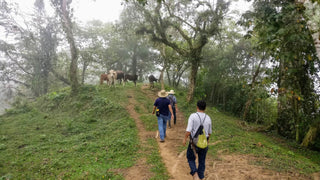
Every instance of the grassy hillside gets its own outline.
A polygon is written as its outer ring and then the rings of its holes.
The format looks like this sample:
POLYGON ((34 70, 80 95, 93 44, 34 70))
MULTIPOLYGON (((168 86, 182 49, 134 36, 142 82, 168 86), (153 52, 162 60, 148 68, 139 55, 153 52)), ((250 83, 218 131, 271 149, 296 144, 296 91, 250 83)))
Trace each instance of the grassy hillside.
POLYGON ((137 131, 135 123, 129 116, 120 103, 126 103, 127 99, 124 88, 113 89, 94 86, 86 86, 81 88, 79 96, 73 97, 69 97, 69 89, 65 89, 58 92, 51 93, 41 98, 32 104, 21 104, 15 109, 10 110, 6 115, 0 117, 0 177, 12 179, 58 179, 62 178, 71 179, 123 179, 115 173, 119 169, 124 169, 133 165, 138 145, 137 131))
MULTIPOLYGON (((79 95, 72 98, 69 94, 70 89, 64 89, 58 92, 54 92, 40 98, 32 104, 17 103, 17 108, 8 111, 6 115, 0 116, 0 179, 123 179, 122 173, 129 167, 134 165, 135 161, 142 155, 137 153, 140 147, 137 129, 135 122, 129 115, 124 107, 128 104, 128 91, 134 92, 136 100, 142 106, 136 106, 135 111, 142 115, 140 117, 147 131, 157 131, 157 125, 149 119, 154 117, 150 114, 153 103, 139 88, 131 86, 112 88, 96 86, 86 86, 81 88, 79 95)), ((268 133, 257 132, 258 127, 246 124, 233 117, 225 115, 212 107, 208 107, 207 112, 213 120, 213 137, 211 141, 209 154, 218 160, 220 154, 250 154, 257 158, 251 163, 278 171, 295 172, 309 175, 320 170, 320 153, 300 148, 293 143, 268 133)), ((156 163, 151 170, 155 175, 155 179, 168 179, 169 177, 166 173, 157 149, 157 144, 155 140, 150 139, 150 148, 144 150, 152 153, 146 153, 148 164, 156 163)), ((178 108, 183 111, 186 118, 196 110, 194 103, 189 104, 184 101, 186 92, 177 90, 178 108)), ((180 147, 182 151, 186 147, 180 147)))

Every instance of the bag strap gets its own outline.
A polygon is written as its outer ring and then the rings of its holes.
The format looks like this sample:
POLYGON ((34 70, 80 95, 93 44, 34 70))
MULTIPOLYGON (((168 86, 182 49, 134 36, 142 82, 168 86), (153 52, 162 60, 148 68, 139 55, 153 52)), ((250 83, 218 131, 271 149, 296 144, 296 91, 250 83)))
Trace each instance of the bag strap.
MULTIPOLYGON (((199 129, 199 128, 201 125, 203 125, 203 123, 204 123, 207 115, 205 114, 205 116, 203 120, 203 122, 201 122, 201 118, 200 115, 197 112, 196 113, 197 114, 200 120, 200 126, 198 128, 199 129)), ((193 143, 193 140, 190 135, 190 142, 193 143)), ((195 136, 196 134, 194 135, 195 136)), ((198 130, 197 130, 198 131, 198 130)), ((193 137, 194 138, 194 137, 193 137)))
POLYGON ((199 114, 197 113, 196 113, 198 116, 200 120, 200 123, 202 126, 205 121, 207 115, 205 113, 205 116, 203 120, 203 122, 201 122, 201 118, 199 114))

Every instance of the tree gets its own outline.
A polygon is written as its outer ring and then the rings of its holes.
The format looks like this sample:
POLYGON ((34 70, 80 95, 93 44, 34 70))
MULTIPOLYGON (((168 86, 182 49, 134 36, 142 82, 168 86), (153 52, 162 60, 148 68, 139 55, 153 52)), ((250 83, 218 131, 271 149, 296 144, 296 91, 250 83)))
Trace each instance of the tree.
POLYGON ((154 70, 155 50, 152 46, 148 39, 142 36, 137 35, 135 31, 138 27, 141 22, 140 13, 139 15, 132 6, 127 6, 122 12, 120 17, 120 21, 116 25, 116 34, 119 34, 117 39, 118 43, 118 48, 123 50, 117 54, 123 57, 121 61, 125 63, 126 65, 125 71, 132 74, 139 75, 140 79, 144 76, 142 75, 154 70))
POLYGON ((315 105, 317 97, 315 93, 313 79, 311 79, 318 71, 316 67, 319 66, 319 60, 317 57, 311 34, 307 26, 307 19, 304 15, 304 9, 300 5, 293 2, 285 1, 271 1, 258 0, 254 2, 254 11, 245 14, 244 16, 247 20, 245 24, 252 27, 253 31, 249 31, 249 36, 254 35, 258 37, 259 46, 267 51, 273 57, 273 61, 276 65, 272 72, 274 81, 277 82, 278 90, 278 108, 277 129, 279 134, 286 137, 295 138, 297 142, 301 142, 301 136, 305 135, 307 127, 315 118, 316 112, 315 105))
POLYGON ((186 71, 186 70, 190 68, 190 66, 187 60, 186 60, 182 57, 175 51, 170 47, 167 46, 165 49, 165 53, 167 57, 163 57, 167 59, 169 65, 167 66, 166 71, 168 81, 169 85, 174 87, 178 87, 183 75, 186 71))
POLYGON ((70 46, 71 60, 70 66, 69 75, 71 86, 71 90, 72 94, 77 94, 79 85, 78 80, 78 73, 77 75, 78 67, 78 58, 79 54, 77 46, 76 46, 74 37, 73 32, 73 26, 71 18, 72 17, 70 5, 72 1, 73 0, 51 0, 51 2, 55 8, 58 15, 59 15, 62 25, 63 29, 66 34, 66 37, 68 42, 70 46))
POLYGON ((92 71, 95 77, 100 76, 100 73, 105 72, 111 68, 106 61, 110 61, 110 59, 118 59, 118 57, 114 55, 116 53, 109 53, 108 48, 113 48, 114 44, 111 44, 114 36, 117 38, 113 23, 104 23, 97 20, 88 22, 84 27, 77 27, 77 31, 76 36, 77 40, 79 43, 79 64, 82 64, 81 83, 83 84, 87 75, 87 70, 92 71))
MULTIPOLYGON (((299 3, 303 2, 304 7, 306 8, 305 12, 305 16, 309 19, 307 23, 310 30, 311 31, 315 47, 316 47, 317 55, 318 59, 320 59, 320 1, 312 0, 314 1, 307 0, 303 0, 301 1, 297 1, 297 3, 299 3)), ((319 134, 320 130, 320 121, 316 119, 316 121, 312 123, 308 131, 308 132, 304 138, 302 144, 300 145, 307 147, 311 145, 309 144, 315 144, 317 138, 317 134, 319 134)), ((320 140, 320 138, 318 138, 318 143, 320 140)))
POLYGON ((150 1, 144 6, 131 0, 131 2, 143 16, 145 23, 141 25, 137 32, 141 34, 147 34, 153 42, 158 42, 170 47, 190 61, 191 66, 190 79, 190 84, 187 99, 189 102, 193 100, 195 86, 198 69, 202 58, 202 50, 209 40, 209 38, 216 36, 220 31, 220 26, 227 10, 229 4, 222 0, 219 0, 214 3, 207 1, 177 1, 169 0, 167 1, 150 1), (172 36, 170 32, 175 32, 176 36, 172 36))
POLYGON ((56 36, 57 30, 54 25, 56 23, 53 19, 46 15, 44 8, 44 4, 42 0, 39 0, 34 3, 35 6, 33 15, 26 19, 24 24, 16 20, 17 19, 25 16, 19 12, 18 8, 10 4, 4 2, 0 4, 4 7, 1 10, 2 27, 7 31, 7 36, 13 38, 6 41, 2 41, 1 46, 1 50, 6 56, 7 60, 2 62, 7 67, 2 70, 2 80, 8 82, 12 81, 22 85, 30 89, 35 96, 39 96, 48 92, 49 86, 49 74, 53 69, 53 65, 56 59, 56 49, 58 41, 56 36), (15 8, 16 10, 12 12, 15 8))

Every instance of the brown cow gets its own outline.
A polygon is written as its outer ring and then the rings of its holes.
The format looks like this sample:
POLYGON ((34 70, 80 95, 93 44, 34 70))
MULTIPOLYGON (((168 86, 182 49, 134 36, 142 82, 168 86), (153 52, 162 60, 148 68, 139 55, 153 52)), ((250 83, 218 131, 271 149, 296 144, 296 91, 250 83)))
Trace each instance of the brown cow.
POLYGON ((125 74, 124 78, 124 82, 127 82, 129 80, 134 82, 134 83, 136 87, 136 82, 138 78, 138 75, 135 75, 125 74))
POLYGON ((100 77, 100 85, 104 84, 103 83, 103 81, 107 81, 107 85, 109 81, 108 76, 108 74, 101 74, 100 77))

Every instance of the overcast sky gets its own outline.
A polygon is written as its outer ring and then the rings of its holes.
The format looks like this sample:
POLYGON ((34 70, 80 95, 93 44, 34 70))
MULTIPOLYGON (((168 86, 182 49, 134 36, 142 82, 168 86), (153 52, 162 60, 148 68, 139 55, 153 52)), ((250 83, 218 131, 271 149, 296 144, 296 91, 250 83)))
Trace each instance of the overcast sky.
MULTIPOLYGON (((120 3, 124 0, 74 0, 72 1, 72 5, 74 8, 74 14, 78 22, 79 21, 85 22, 94 19, 98 19, 104 22, 108 22, 118 20, 119 18, 120 12, 122 11, 123 7, 120 3)), ((18 3, 20 8, 22 9, 22 11, 28 12, 32 12, 33 6, 35 0, 8 0, 8 2, 14 2, 18 3)), ((251 3, 249 3, 245 0, 238 0, 240 1, 235 0, 232 4, 231 8, 239 10, 242 13, 247 10, 251 3)), ((50 6, 49 0, 44 0, 47 7, 51 7, 50 6)), ((52 9, 48 9, 49 13, 53 10, 52 9)))
MULTIPOLYGON (((122 12, 123 7, 121 4, 122 0, 73 0, 71 5, 74 7, 74 14, 77 20, 84 22, 94 19, 98 19, 104 22, 108 22, 117 20, 119 17, 121 10, 122 12)), ((8 0, 8 2, 13 2, 17 3, 22 11, 31 13, 33 9, 35 0, 8 0)), ((50 7, 51 8, 47 8, 47 12, 52 13, 52 9, 50 6, 49 0, 44 0, 45 2, 46 7, 50 7)))

